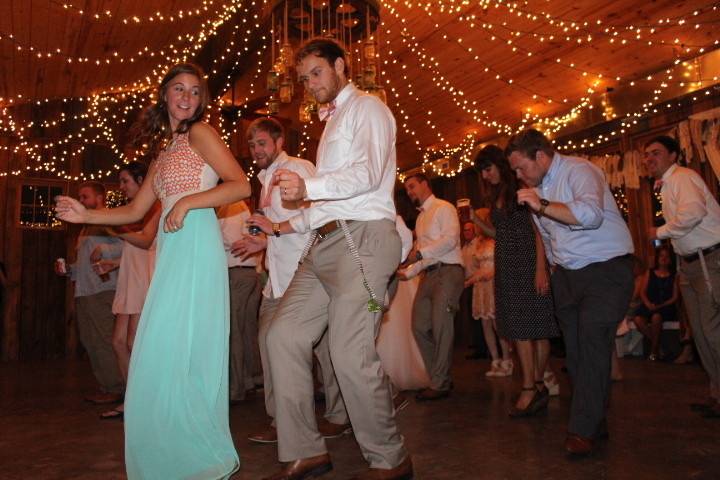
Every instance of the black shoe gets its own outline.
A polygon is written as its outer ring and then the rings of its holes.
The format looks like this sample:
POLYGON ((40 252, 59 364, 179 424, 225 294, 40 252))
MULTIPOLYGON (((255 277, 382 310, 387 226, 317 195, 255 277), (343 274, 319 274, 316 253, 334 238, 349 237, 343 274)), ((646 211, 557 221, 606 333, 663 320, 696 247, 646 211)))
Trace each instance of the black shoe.
POLYGON ((520 409, 513 405, 508 414, 512 418, 521 418, 534 416, 547 409, 548 404, 549 394, 545 396, 533 386, 534 387, 523 387, 522 391, 534 391, 533 397, 526 407, 524 409, 520 409))

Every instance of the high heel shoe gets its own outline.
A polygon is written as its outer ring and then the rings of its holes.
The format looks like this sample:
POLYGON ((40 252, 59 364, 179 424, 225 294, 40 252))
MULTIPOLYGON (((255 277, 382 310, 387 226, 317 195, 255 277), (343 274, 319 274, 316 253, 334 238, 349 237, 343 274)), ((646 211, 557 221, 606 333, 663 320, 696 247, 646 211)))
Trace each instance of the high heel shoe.
POLYGON ((507 360, 502 360, 500 364, 501 371, 495 376, 501 377, 505 377, 512 376, 514 368, 514 365, 512 359, 507 360))
POLYGON ((534 393, 532 399, 525 408, 521 409, 514 405, 509 412, 509 416, 512 418, 521 418, 533 416, 537 414, 541 411, 547 408, 547 404, 549 396, 533 386, 534 387, 523 387, 521 391, 533 391, 534 393))
POLYGON ((497 359, 498 360, 493 360, 491 364, 491 369, 484 374, 488 377, 495 377, 504 376, 503 374, 503 370, 501 364, 501 360, 497 359))
POLYGON ((560 390, 560 386, 554 373, 550 370, 545 370, 543 377, 543 383, 549 392, 549 396, 559 396, 560 390))
POLYGON ((536 405, 536 410, 538 411, 547 409, 549 402, 550 394, 549 389, 545 386, 544 381, 536 381, 535 384, 536 389, 538 389, 538 397, 536 405))

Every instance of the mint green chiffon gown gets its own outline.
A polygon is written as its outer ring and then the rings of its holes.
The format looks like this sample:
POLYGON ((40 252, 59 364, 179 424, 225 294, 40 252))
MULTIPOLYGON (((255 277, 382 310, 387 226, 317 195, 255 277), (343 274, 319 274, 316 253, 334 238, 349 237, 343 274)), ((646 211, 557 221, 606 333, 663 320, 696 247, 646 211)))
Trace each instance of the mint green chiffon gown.
POLYGON ((174 233, 164 233, 162 227, 165 217, 176 201, 186 195, 211 188, 217 184, 217 174, 189 147, 187 134, 179 136, 156 160, 157 171, 153 187, 163 207, 158 237, 156 266, 140 320, 131 358, 125 402, 125 456, 128 479, 226 479, 239 468, 239 460, 230 434, 228 412, 229 299, 227 267, 219 226, 213 209, 189 210, 181 230, 174 233))

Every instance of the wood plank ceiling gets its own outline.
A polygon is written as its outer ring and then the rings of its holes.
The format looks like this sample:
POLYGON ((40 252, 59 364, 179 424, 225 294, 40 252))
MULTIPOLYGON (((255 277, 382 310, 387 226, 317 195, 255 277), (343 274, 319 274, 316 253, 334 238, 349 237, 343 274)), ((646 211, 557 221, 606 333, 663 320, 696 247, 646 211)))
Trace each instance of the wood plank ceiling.
MULTIPOLYGON (((643 78, 672 64, 678 58, 693 58, 702 46, 707 51, 717 48, 720 11, 708 0, 606 0, 554 0, 515 2, 496 0, 463 0, 415 1, 384 0, 381 10, 380 51, 383 63, 381 76, 388 92, 388 103, 395 113, 399 123, 398 148, 403 169, 420 162, 420 147, 458 144, 468 132, 491 138, 497 131, 486 124, 517 126, 525 113, 542 116, 562 114, 588 94, 588 87, 598 92, 643 78)), ((227 0, 85 0, 3 0, 0 7, 0 102, 86 96, 109 88, 146 81, 154 70, 161 71, 168 52, 195 43, 204 21, 220 18, 227 0)), ((225 25, 243 23, 243 35, 257 39, 266 33, 268 5, 258 3, 239 13, 225 25), (247 19, 254 12, 261 20, 247 19)), ((259 55, 251 52, 239 57, 244 78, 236 79, 236 87, 246 88, 255 73, 259 55)), ((228 45, 218 45, 202 54, 220 56, 228 45)), ((253 95, 267 95, 260 86, 253 95)), ((239 97, 252 96, 242 91, 239 97)))

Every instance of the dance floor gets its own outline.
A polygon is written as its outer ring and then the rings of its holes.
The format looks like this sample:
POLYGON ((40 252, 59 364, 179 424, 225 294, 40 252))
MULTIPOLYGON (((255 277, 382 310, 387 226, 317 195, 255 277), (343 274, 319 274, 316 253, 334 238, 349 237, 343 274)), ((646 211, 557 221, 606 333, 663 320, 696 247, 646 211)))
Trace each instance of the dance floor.
MULTIPOLYGON (((609 423, 611 438, 592 457, 580 460, 567 459, 562 450, 569 402, 566 377, 561 375, 562 397, 552 399, 546 416, 512 421, 506 413, 519 384, 518 371, 512 379, 486 379, 484 374, 489 362, 464 360, 464 351, 457 351, 454 372, 455 390, 450 398, 433 403, 412 403, 398 416, 419 480, 471 479, 720 479, 720 420, 704 419, 689 409, 689 402, 705 398, 705 376, 698 365, 679 366, 636 359, 620 360, 626 379, 613 385, 609 423)), ((92 389, 93 381, 88 364, 77 361, 54 361, 41 364, 0 364, 0 479, 42 479, 107 480, 124 478, 122 423, 115 421, 100 421, 97 416, 104 408, 83 402, 82 395, 92 389)), ((266 425, 262 395, 256 395, 231 409, 231 427, 243 468, 233 479, 257 479, 277 469, 275 446, 251 444, 245 437, 266 425)), ((344 479, 364 470, 365 464, 352 435, 327 443, 336 469, 324 479, 344 479)), ((561 367, 561 360, 553 360, 555 367, 561 367)))

